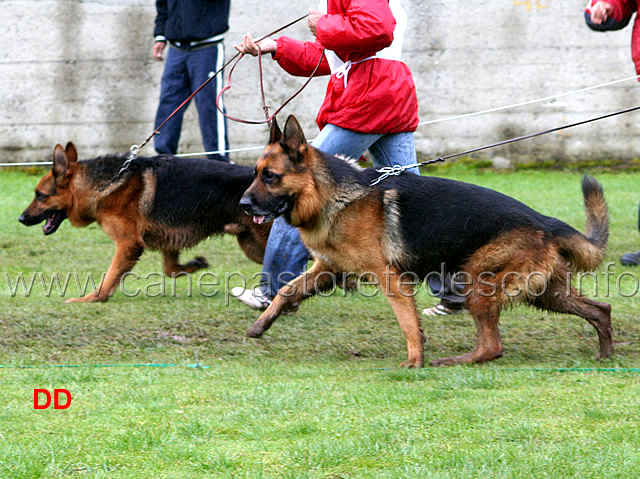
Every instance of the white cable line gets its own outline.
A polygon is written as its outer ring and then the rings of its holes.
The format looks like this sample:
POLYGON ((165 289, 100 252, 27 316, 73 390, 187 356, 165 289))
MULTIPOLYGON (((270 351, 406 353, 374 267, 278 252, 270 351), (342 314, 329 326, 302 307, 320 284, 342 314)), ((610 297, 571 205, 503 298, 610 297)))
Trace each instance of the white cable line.
POLYGON ((636 75, 628 78, 617 80, 594 86, 568 92, 542 98, 489 109, 479 111, 470 113, 447 117, 433 120, 425 121, 419 123, 420 126, 471 117, 494 112, 515 108, 536 103, 542 102, 592 90, 640 78, 640 75, 636 75))
POLYGON ((15 167, 30 166, 51 165, 53 161, 49 161, 45 162, 35 162, 15 163, 0 163, 0 166, 8 166, 15 167))
POLYGON ((184 157, 203 156, 216 154, 229 153, 256 150, 260 149, 264 149, 264 145, 261 146, 247 147, 242 148, 230 149, 214 151, 198 153, 187 153, 172 155, 178 157, 184 157))
MULTIPOLYGON (((455 120, 477 116, 484 114, 497 112, 546 101, 585 92, 640 78, 640 75, 634 76, 612 81, 597 85, 576 90, 546 97, 493 108, 470 113, 419 122, 419 126, 438 123, 455 120)), ((228 153, 248 151, 263 149, 264 146, 248 147, 205 152, 193 153, 188 153, 173 155, 179 157, 192 157, 228 153)), ((51 161, 45 162, 9 163, 0 163, 0 167, 7 166, 31 166, 50 165, 51 161)))

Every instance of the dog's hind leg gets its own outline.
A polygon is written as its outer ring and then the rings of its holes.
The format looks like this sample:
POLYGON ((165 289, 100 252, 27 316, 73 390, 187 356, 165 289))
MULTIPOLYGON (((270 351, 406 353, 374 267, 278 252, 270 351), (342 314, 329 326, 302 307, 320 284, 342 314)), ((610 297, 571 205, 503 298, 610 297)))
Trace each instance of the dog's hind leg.
POLYGON ((585 297, 579 294, 572 285, 567 292, 565 285, 559 285, 558 281, 558 286, 550 285, 549 289, 541 296, 532 301, 531 304, 541 309, 559 313, 573 314, 583 318, 593 326, 597 332, 599 343, 599 353, 596 358, 601 359, 609 358, 614 352, 614 343, 612 338, 613 330, 611 320, 611 305, 607 303, 596 301, 585 297))
POLYGON ((224 226, 225 233, 231 234, 236 236, 239 246, 247 257, 251 260, 259 264, 263 263, 266 245, 270 230, 262 225, 253 225, 249 226, 239 223, 231 223, 224 226))
POLYGON ((191 273, 209 266, 207 260, 203 257, 199 256, 183 265, 179 263, 179 251, 167 250, 162 250, 164 265, 164 271, 167 276, 174 277, 184 273, 191 273))
POLYGON ((441 358, 430 362, 431 366, 445 366, 468 363, 479 363, 489 361, 501 357, 504 353, 499 330, 499 318, 501 306, 501 301, 499 300, 495 290, 492 295, 483 295, 474 290, 468 298, 466 304, 475 321, 477 329, 477 335, 474 349, 470 352, 458 356, 441 358))
POLYGON ((256 338, 262 335, 284 311, 304 300, 320 292, 327 291, 336 286, 336 273, 329 267, 320 261, 316 261, 312 267, 306 272, 295 278, 280 289, 278 293, 269 306, 249 328, 246 332, 247 336, 256 338))
POLYGON ((237 237, 238 244, 246 256, 255 263, 262 264, 264 259, 266 240, 263 244, 259 241, 251 230, 247 230, 238 234, 237 237))

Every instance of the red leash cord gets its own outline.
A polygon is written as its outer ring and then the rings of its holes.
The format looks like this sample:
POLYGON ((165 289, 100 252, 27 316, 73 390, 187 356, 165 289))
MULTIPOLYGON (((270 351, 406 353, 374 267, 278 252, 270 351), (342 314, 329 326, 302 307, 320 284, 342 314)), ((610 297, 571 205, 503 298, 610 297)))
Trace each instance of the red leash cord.
POLYGON ((232 75, 235 68, 239 62, 245 55, 241 54, 232 67, 229 72, 227 84, 218 94, 216 98, 216 107, 225 117, 231 120, 247 124, 257 124, 270 123, 277 114, 291 101, 302 92, 314 77, 322 63, 324 52, 321 54, 318 63, 304 84, 292 95, 282 103, 272 115, 269 115, 264 92, 264 87, 262 63, 262 51, 258 45, 258 56, 259 70, 260 86, 262 101, 262 107, 264 111, 266 120, 245 120, 230 116, 220 107, 219 103, 224 93, 232 87, 232 75))

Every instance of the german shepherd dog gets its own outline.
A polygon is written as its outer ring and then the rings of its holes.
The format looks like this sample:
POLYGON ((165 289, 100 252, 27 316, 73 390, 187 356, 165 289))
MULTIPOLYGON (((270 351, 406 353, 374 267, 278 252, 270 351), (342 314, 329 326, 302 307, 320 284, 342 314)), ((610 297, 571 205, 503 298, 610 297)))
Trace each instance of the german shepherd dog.
POLYGON ((52 170, 41 179, 35 189, 35 198, 19 217, 19 221, 30 227, 44 221, 43 231, 45 235, 52 235, 67 217, 73 226, 83 227, 97 221, 101 228, 115 242, 116 250, 110 266, 97 290, 81 298, 70 299, 66 302, 83 302, 106 301, 118 285, 123 275, 132 269, 146 247, 161 250, 164 258, 164 271, 169 277, 192 272, 209 266, 204 258, 198 257, 185 264, 178 263, 181 249, 190 247, 213 235, 218 235, 225 232, 235 234, 242 250, 253 261, 261 263, 271 225, 257 225, 243 212, 238 203, 243 191, 252 183, 252 167, 199 159, 187 159, 165 156, 136 158, 118 180, 114 181, 126 159, 126 155, 112 155, 79 162, 75 146, 69 142, 64 149, 59 144, 54 149, 52 170))
POLYGON ((308 145, 297 120, 290 115, 282 133, 275 122, 271 126, 270 140, 256 166, 254 181, 239 202, 258 224, 282 216, 299 230, 302 240, 314 257, 313 266, 305 273, 284 286, 271 304, 247 331, 249 337, 260 337, 282 312, 301 300, 334 287, 333 278, 355 273, 373 275, 390 303, 407 341, 408 359, 402 366, 422 368, 424 338, 414 298, 415 281, 407 281, 407 273, 420 280, 442 268, 463 274, 467 308, 477 325, 477 339, 473 350, 460 356, 440 358, 430 363, 435 366, 488 361, 502 356, 503 350, 498 325, 501 308, 515 302, 522 302, 543 310, 580 316, 594 326, 599 338, 599 358, 608 358, 614 351, 609 305, 583 297, 569 284, 568 274, 578 271, 593 271, 603 260, 608 239, 608 212, 602 188, 592 177, 584 176, 582 184, 586 213, 586 235, 559 220, 540 214, 519 201, 489 189, 453 180, 409 174, 388 177, 375 186, 370 184, 380 174, 372 169, 363 169, 344 159, 328 155, 308 145))

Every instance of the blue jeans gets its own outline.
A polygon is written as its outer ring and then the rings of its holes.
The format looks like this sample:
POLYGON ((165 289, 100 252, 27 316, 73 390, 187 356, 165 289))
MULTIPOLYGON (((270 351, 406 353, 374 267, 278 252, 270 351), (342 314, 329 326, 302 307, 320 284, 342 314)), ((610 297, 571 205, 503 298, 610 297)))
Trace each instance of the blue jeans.
MULTIPOLYGON (((191 50, 183 50, 170 46, 168 52, 161 82, 160 99, 155 121, 155 129, 190 95, 208 79, 210 71, 214 73, 223 67, 224 59, 224 47, 222 42, 202 48, 191 50)), ((198 114, 203 145, 206 151, 222 151, 228 149, 228 142, 226 118, 216 109, 215 100, 218 92, 223 86, 223 74, 222 72, 194 97, 198 114)), ((154 138, 154 147, 159 154, 177 154, 184 115, 187 105, 174 115, 154 138)), ((208 158, 229 161, 227 154, 213 154, 208 158)))
MULTIPOLYGON (((416 162, 416 154, 413 133, 383 134, 368 134, 358 133, 328 124, 323 129, 315 140, 311 144, 320 150, 333 155, 342 155, 353 158, 359 158, 369 149, 375 168, 397 165, 408 165, 416 162)), ((304 272, 310 256, 301 240, 296 228, 288 224, 283 218, 279 217, 275 220, 268 240, 263 263, 261 286, 267 297, 272 299, 280 288, 291 280, 304 272)), ((418 167, 407 170, 415 174, 419 174, 418 167)))

